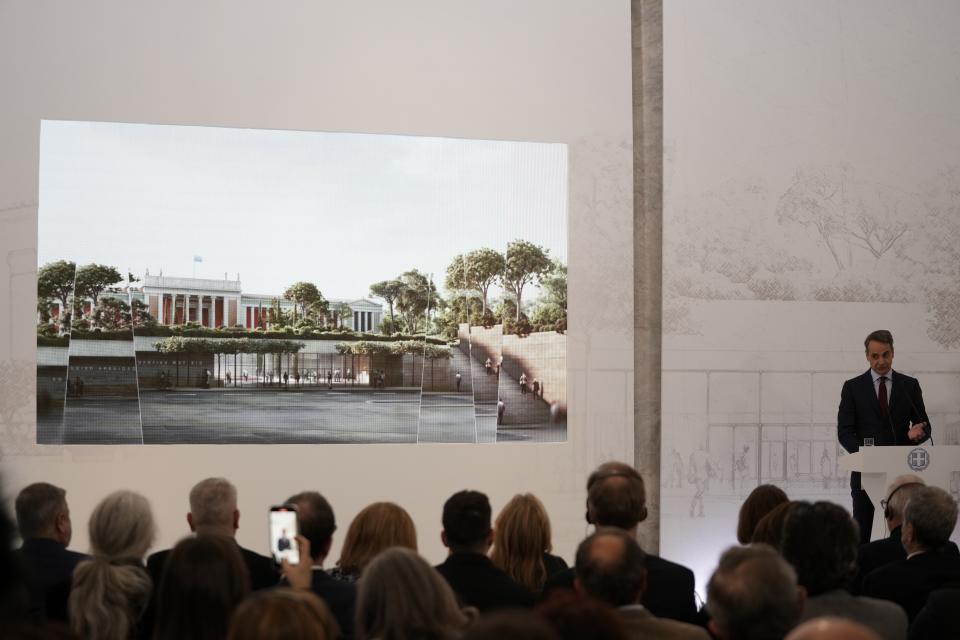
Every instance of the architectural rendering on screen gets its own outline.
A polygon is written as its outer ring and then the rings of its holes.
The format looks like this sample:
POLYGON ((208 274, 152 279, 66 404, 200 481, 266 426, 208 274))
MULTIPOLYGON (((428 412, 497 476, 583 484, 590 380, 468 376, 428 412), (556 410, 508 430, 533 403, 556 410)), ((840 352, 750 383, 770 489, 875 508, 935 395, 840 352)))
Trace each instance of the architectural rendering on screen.
POLYGON ((46 444, 492 443, 506 441, 558 442, 566 440, 567 160, 565 145, 376 135, 53 121, 43 121, 41 135, 37 326, 37 443, 46 444))

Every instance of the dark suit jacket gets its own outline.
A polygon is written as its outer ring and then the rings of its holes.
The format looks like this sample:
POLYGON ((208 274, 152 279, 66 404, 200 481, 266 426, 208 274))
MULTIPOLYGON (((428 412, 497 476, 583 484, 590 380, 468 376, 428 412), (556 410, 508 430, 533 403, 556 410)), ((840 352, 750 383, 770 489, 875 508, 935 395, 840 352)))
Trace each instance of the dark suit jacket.
MULTIPOLYGON (((921 443, 930 437, 931 429, 923 401, 920 385, 916 379, 891 370, 891 393, 888 406, 888 415, 882 416, 870 369, 865 373, 846 381, 843 386, 838 414, 838 439, 848 453, 857 452, 865 438, 873 438, 876 446, 905 445, 916 444, 907 437, 910 422, 927 422, 926 433, 921 443)), ((850 485, 852 489, 860 489, 860 472, 852 472, 850 485)))
POLYGON ((325 602, 336 619, 340 628, 341 637, 350 638, 353 634, 355 601, 357 592, 355 583, 339 581, 333 578, 323 569, 313 569, 311 590, 325 602))
MULTIPOLYGON (((646 558, 647 578, 647 589, 640 603, 657 618, 667 618, 693 624, 698 624, 695 596, 695 581, 693 572, 687 568, 654 555, 647 554, 646 558)), ((569 569, 550 578, 544 588, 543 597, 546 598, 553 589, 572 589, 575 577, 575 569, 569 569)))
POLYGON ((863 584, 863 594, 870 597, 880 598, 893 601, 901 605, 912 622, 925 604, 929 594, 936 589, 960 582, 960 557, 938 552, 927 552, 880 568, 865 576, 863 584))
POLYGON ((955 587, 936 590, 930 593, 926 605, 917 616, 910 628, 909 633, 910 640, 938 640, 942 638, 960 638, 960 582, 955 587))
POLYGON ((510 608, 531 608, 534 603, 534 595, 509 577, 506 573, 497 568, 487 556, 477 553, 453 553, 435 569, 444 577, 458 597, 462 605, 475 607, 482 613, 494 610, 510 608))
POLYGON ((60 602, 63 593, 68 593, 73 571, 79 562, 88 558, 87 555, 71 551, 55 540, 49 539, 32 538, 25 541, 17 553, 22 559, 29 587, 31 612, 38 615, 66 621, 66 601, 60 602))
MULTIPOLYGON (((906 554, 901 541, 901 527, 896 527, 887 538, 874 541, 860 546, 857 561, 858 570, 853 582, 852 589, 855 593, 859 593, 862 589, 863 580, 866 575, 879 568, 906 559, 906 554)), ((955 543, 949 542, 939 551, 949 555, 960 555, 960 551, 955 543)))
MULTIPOLYGON (((249 571, 252 589, 257 590, 277 586, 279 579, 279 574, 272 559, 237 545, 243 560, 249 571)), ((155 587, 157 593, 162 578, 163 572, 171 550, 163 550, 148 556, 146 567, 155 587)))

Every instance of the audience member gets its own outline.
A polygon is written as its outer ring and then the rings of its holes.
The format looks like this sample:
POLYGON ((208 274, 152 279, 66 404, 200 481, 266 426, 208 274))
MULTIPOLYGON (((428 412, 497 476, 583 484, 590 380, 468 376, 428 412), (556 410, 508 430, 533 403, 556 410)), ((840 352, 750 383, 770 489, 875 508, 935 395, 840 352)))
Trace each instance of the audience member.
POLYGON ((856 556, 860 537, 857 524, 843 507, 829 502, 799 502, 790 512, 784 523, 782 543, 782 554, 795 570, 800 585, 805 588, 807 595, 806 607, 801 620, 832 616, 851 619, 872 629, 885 640, 905 640, 907 632, 907 617, 898 605, 887 601, 851 595, 845 588, 856 569, 856 556))
POLYGON ((561 589, 551 593, 545 602, 539 605, 536 610, 551 626, 561 640, 582 640, 586 638, 593 640, 629 640, 626 629, 616 611, 609 605, 591 598, 580 596, 569 590, 561 589))
POLYGON ((804 605, 803 591, 799 588, 795 571, 771 546, 758 544, 745 547, 732 547, 723 553, 707 587, 707 607, 712 617, 708 625, 713 635, 721 640, 781 640, 799 621, 804 605))
MULTIPOLYGON (((636 470, 626 464, 618 462, 609 462, 601 465, 589 476, 587 483, 587 521, 598 527, 614 527, 622 529, 636 537, 637 527, 647 516, 645 486, 642 478, 636 470)), ((647 581, 648 587, 644 594, 641 604, 657 617, 674 619, 686 622, 695 622, 697 613, 694 592, 694 576, 692 570, 649 553, 646 557, 647 581)), ((574 570, 570 569, 557 574, 547 581, 544 590, 545 595, 555 588, 573 588, 574 570)))
POLYGON ((239 605, 230 624, 226 640, 334 640, 338 633, 336 621, 325 603, 312 592, 284 588, 257 591, 239 605))
POLYGON ((753 489, 742 505, 739 512, 737 530, 737 539, 741 544, 745 545, 750 543, 757 525, 761 519, 776 507, 789 501, 785 492, 777 486, 769 484, 764 484, 753 489))
POLYGON ((513 610, 494 613, 480 619, 463 634, 462 640, 559 640, 559 637, 550 625, 540 616, 530 611, 513 610))
POLYGON ((335 580, 322 568, 323 562, 329 553, 336 525, 333 510, 325 498, 317 492, 307 491, 290 497, 285 503, 296 505, 298 512, 297 519, 301 536, 309 542, 310 558, 301 557, 300 563, 312 562, 311 590, 324 600, 336 619, 340 630, 345 636, 351 636, 353 631, 354 610, 357 592, 355 584, 335 580))
POLYGON ((179 542, 169 555, 159 588, 154 640, 221 640, 226 634, 235 608, 250 593, 250 577, 238 546, 232 537, 204 535, 194 538, 187 538, 179 542))
POLYGON ((77 640, 76 636, 69 631, 64 623, 39 619, 30 610, 31 602, 26 567, 21 554, 13 549, 15 534, 15 525, 4 504, 0 506, 0 630, 0 634, 6 640, 77 640))
POLYGON ((410 515, 398 505, 388 502, 376 502, 366 507, 358 513, 351 523, 346 534, 337 567, 329 572, 334 579, 354 583, 360 576, 365 566, 383 550, 397 546, 417 550, 417 539, 416 528, 410 515))
MULTIPOLYGON (((915 475, 907 474, 896 477, 887 489, 886 498, 880 502, 887 527, 890 533, 888 537, 873 541, 860 546, 858 556, 858 571, 852 585, 853 592, 861 592, 863 578, 876 569, 907 558, 901 539, 903 516, 904 509, 915 491, 926 485, 923 479, 915 475)), ((960 555, 956 545, 949 541, 941 551, 956 555, 960 555)))
POLYGON ((791 510, 794 508, 797 502, 790 501, 779 505, 775 507, 766 515, 761 518, 757 524, 750 542, 753 544, 764 544, 772 547, 777 550, 781 548, 783 529, 783 524, 791 510))
POLYGON ((825 617, 810 620, 800 625, 788 634, 785 640, 881 640, 881 637, 869 628, 861 624, 848 619, 825 617))
POLYGON ((938 640, 942 638, 960 638, 960 582, 951 587, 940 589, 931 592, 924 607, 919 612, 910 627, 909 634, 910 640, 938 640))
MULTIPOLYGON (((235 486, 224 478, 208 478, 196 484, 191 490, 189 496, 190 511, 185 516, 191 531, 198 537, 209 536, 226 537, 235 541, 236 532, 239 526, 240 513, 237 505, 237 491, 235 486)), ((276 586, 279 576, 272 559, 236 545, 248 570, 252 589, 259 589, 276 586)), ((153 554, 147 559, 147 569, 156 587, 161 583, 165 565, 171 551, 164 550, 153 554)))
POLYGON ((380 553, 368 566, 359 581, 356 617, 356 636, 358 640, 444 640, 458 637, 472 619, 459 608, 453 591, 434 569, 414 551, 399 546, 380 553))
POLYGON ((80 562, 74 570, 68 604, 70 626, 79 636, 99 640, 125 640, 132 635, 146 635, 145 629, 136 630, 150 598, 152 584, 143 564, 143 558, 155 539, 155 523, 149 503, 145 497, 132 491, 121 490, 108 495, 95 508, 89 520, 89 537, 92 554, 90 559, 80 562))
POLYGON ((66 599, 73 572, 77 564, 88 556, 67 549, 72 536, 72 525, 65 490, 43 481, 26 486, 16 497, 15 507, 19 532, 23 543, 19 551, 26 571, 30 592, 30 609, 33 614, 67 622, 66 599))
POLYGON ((958 511, 957 502, 943 489, 936 487, 922 487, 914 492, 904 511, 901 533, 903 545, 907 554, 907 558, 879 568, 864 577, 863 594, 870 596, 890 600, 902 606, 911 622, 923 607, 931 591, 960 581, 960 557, 940 551, 951 535, 957 522, 958 511))
POLYGON ((490 557, 494 564, 516 582, 535 593, 540 593, 547 578, 569 568, 563 559, 549 553, 552 549, 550 520, 542 503, 536 496, 528 493, 514 496, 503 508, 497 518, 494 528, 493 546, 490 552, 490 557))
POLYGON ((448 499, 443 507, 442 522, 443 526, 442 541, 449 550, 448 558, 436 568, 456 593, 463 605, 475 607, 482 613, 498 609, 516 607, 533 607, 534 595, 495 566, 487 555, 493 536, 491 525, 491 507, 486 495, 476 491, 460 491, 448 499))
POLYGON ((576 558, 576 587, 578 592, 615 607, 629 637, 638 639, 652 637, 668 640, 708 640, 709 636, 703 628, 674 620, 656 617, 640 604, 646 585, 645 555, 633 537, 621 529, 613 528, 600 528, 580 544, 576 558))

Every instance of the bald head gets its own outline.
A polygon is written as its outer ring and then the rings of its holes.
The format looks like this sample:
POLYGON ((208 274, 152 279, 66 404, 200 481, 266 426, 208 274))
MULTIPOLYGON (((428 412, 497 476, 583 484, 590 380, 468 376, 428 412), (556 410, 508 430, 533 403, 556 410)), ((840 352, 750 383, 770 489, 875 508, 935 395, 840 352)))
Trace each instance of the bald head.
POLYGON ((832 617, 825 617, 810 620, 798 626, 784 640, 881 640, 880 636, 867 627, 851 620, 832 617))
POLYGON ((617 528, 601 528, 582 542, 577 551, 575 566, 577 590, 613 606, 623 606, 637 603, 646 588, 645 556, 634 538, 624 530, 617 528))
POLYGON ((925 486, 924 480, 918 476, 911 474, 903 474, 894 479, 887 489, 884 514, 888 527, 891 531, 902 525, 904 509, 915 491, 925 486))

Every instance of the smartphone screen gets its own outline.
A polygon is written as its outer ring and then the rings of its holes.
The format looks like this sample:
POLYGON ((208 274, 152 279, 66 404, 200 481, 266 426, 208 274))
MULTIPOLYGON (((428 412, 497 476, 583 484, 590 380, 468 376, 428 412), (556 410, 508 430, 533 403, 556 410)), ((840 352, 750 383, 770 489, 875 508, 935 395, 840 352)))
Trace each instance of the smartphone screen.
POLYGON ((292 564, 298 564, 300 560, 298 545, 296 540, 297 532, 297 511, 293 505, 271 506, 269 525, 270 531, 270 547, 275 563, 280 564, 281 560, 285 559, 292 564))

